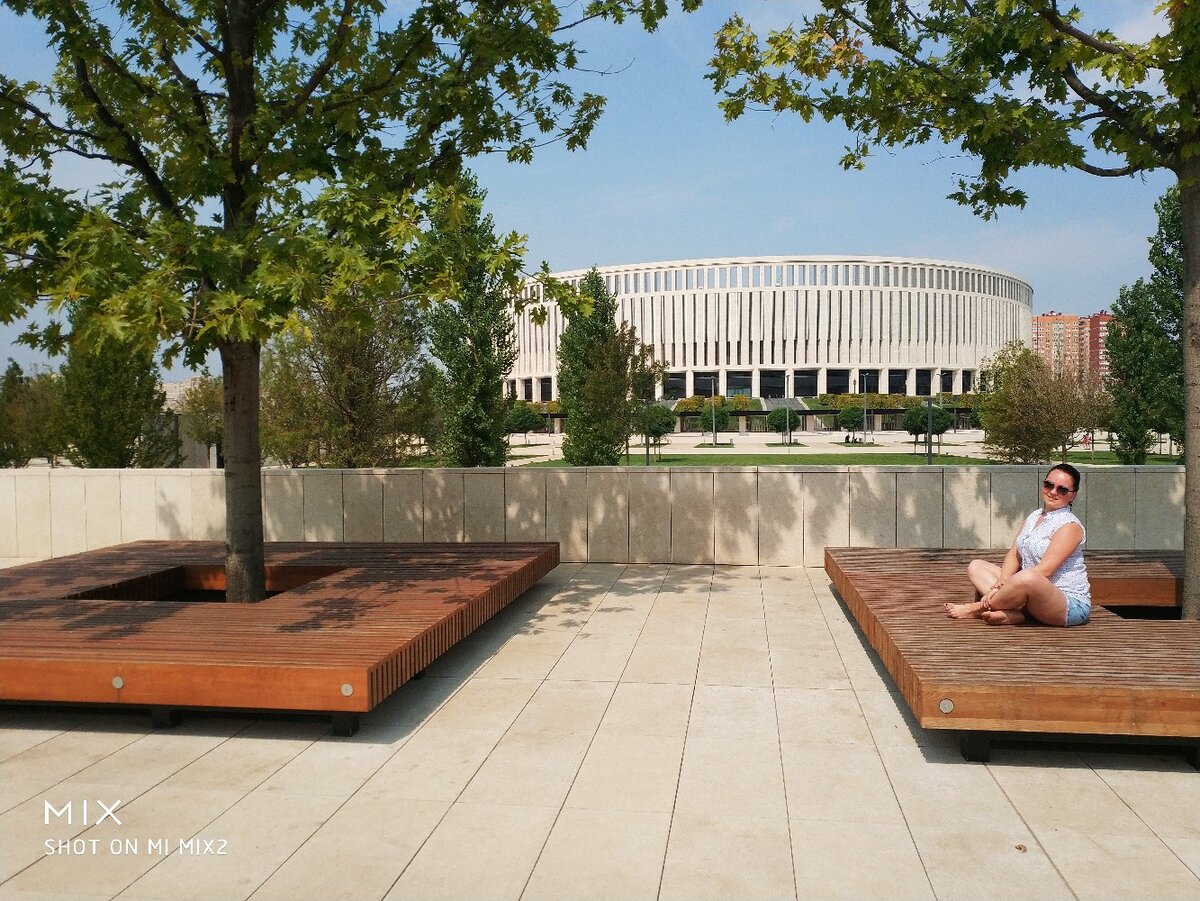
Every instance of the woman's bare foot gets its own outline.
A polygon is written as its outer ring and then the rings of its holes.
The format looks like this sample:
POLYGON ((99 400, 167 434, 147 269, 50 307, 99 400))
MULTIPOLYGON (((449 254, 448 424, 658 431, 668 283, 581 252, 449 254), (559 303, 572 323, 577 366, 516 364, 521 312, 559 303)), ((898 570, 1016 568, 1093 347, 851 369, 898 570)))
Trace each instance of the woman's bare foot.
POLYGON ((952 618, 959 619, 978 617, 985 608, 983 602, 976 602, 974 603, 965 603, 959 604, 945 603, 944 608, 946 615, 952 618))
POLYGON ((1025 621, 1025 615, 1019 610, 989 610, 981 613, 981 618, 987 623, 991 625, 1017 625, 1025 621))

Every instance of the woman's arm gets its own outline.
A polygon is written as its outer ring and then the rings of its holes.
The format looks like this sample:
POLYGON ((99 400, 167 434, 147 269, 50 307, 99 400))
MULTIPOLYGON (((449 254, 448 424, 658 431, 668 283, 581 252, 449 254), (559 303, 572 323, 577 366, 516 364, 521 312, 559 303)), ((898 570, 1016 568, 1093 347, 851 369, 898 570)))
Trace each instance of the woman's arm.
POLYGON ((1054 574, 1063 564, 1084 538, 1083 529, 1075 523, 1068 523, 1057 530, 1053 536, 1047 549, 1040 562, 1031 569, 1051 579, 1054 574))
POLYGON ((1021 567, 1019 554, 1015 542, 1008 551, 1001 567, 1001 582, 1019 571, 1021 567))

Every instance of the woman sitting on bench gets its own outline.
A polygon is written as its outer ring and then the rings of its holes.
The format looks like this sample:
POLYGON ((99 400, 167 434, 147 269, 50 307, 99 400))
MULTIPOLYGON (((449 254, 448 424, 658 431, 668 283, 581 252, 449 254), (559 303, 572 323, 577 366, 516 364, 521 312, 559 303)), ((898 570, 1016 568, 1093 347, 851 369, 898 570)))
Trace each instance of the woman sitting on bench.
POLYGON ((1083 558, 1085 531, 1070 507, 1079 490, 1080 474, 1075 467, 1063 462, 1051 468, 1043 485, 1043 506, 1028 515, 1001 567, 979 558, 968 565, 968 576, 982 598, 977 603, 945 604, 946 615, 958 619, 977 617, 992 625, 1019 624, 1028 616, 1041 623, 1057 626, 1075 626, 1088 622, 1091 607, 1090 590, 1083 558))

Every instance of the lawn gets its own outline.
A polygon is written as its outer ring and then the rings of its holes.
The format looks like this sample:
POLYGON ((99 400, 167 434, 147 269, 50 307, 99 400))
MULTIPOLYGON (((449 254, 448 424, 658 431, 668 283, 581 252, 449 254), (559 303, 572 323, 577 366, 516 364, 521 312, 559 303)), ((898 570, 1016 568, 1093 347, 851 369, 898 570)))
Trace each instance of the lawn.
MULTIPOLYGON (((858 453, 848 451, 832 453, 807 453, 791 455, 778 453, 716 454, 664 454, 657 459, 651 457, 651 465, 672 467, 693 466, 705 467, 726 466, 827 466, 864 465, 868 466, 889 465, 925 465, 925 454, 899 453, 858 453)), ((934 457, 935 465, 950 466, 968 466, 988 465, 989 461, 968 457, 947 455, 934 457)), ((624 457, 619 466, 645 466, 645 454, 624 457)), ((561 467, 568 465, 560 459, 523 465, 561 467)))

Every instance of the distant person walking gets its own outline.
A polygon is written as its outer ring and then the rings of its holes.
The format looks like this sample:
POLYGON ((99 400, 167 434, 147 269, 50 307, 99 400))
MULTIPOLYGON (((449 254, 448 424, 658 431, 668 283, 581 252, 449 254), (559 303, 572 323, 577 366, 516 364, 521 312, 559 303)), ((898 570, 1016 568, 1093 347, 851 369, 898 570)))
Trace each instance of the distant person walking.
POLYGON ((1080 475, 1076 467, 1061 462, 1050 470, 1042 487, 1042 506, 1028 515, 1001 566, 979 559, 970 562, 967 574, 982 598, 978 603, 944 604, 946 615, 958 619, 977 617, 992 625, 1019 624, 1028 616, 1041 623, 1057 626, 1075 626, 1088 622, 1091 607, 1090 588, 1083 559, 1085 532, 1081 522, 1072 512, 1071 505, 1079 490, 1080 475))

